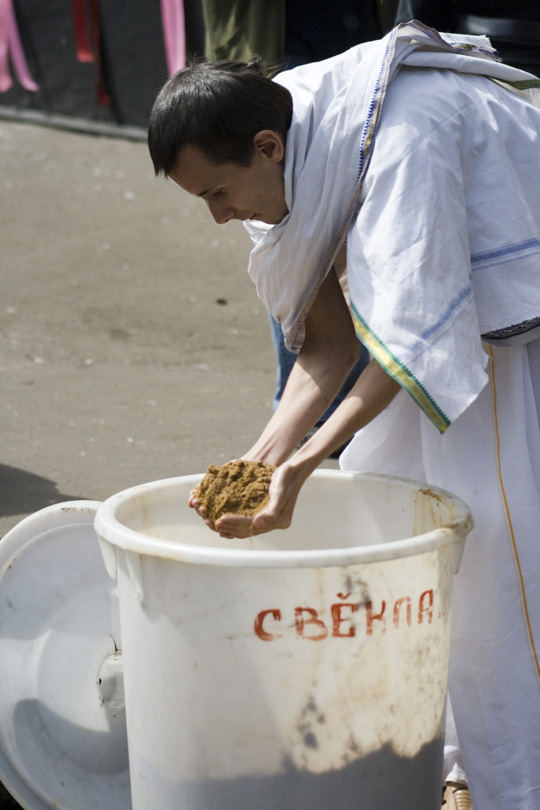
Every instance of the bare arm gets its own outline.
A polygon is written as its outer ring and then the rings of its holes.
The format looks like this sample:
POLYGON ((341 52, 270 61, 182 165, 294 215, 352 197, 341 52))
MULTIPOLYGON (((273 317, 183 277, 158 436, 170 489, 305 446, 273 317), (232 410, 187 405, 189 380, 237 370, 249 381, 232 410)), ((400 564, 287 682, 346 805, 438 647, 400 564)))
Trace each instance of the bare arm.
POLYGON ((279 465, 288 457, 310 429, 314 426, 335 398, 347 376, 359 358, 361 348, 355 333, 349 310, 336 275, 333 269, 326 278, 306 319, 304 343, 288 380, 279 405, 260 437, 243 458, 279 465))
MULTIPOLYGON (((303 345, 289 377, 279 405, 258 440, 249 451, 241 457, 247 460, 255 460, 278 466, 287 459, 333 401, 360 354, 360 346, 356 337, 348 306, 346 302, 336 272, 332 270, 323 283, 306 319, 303 345)), ((188 502, 205 521, 206 511, 193 491, 188 502)), ((221 531, 218 527, 206 520, 209 527, 221 531)), ((248 528, 251 532, 251 519, 247 518, 248 528)))
POLYGON ((242 537, 289 526, 298 494, 305 480, 322 461, 380 413, 392 400, 400 389, 399 384, 389 376, 374 359, 363 372, 353 389, 335 412, 305 445, 290 456, 299 441, 331 403, 351 366, 356 360, 352 341, 356 342, 350 314, 335 274, 333 280, 327 279, 314 303, 307 320, 304 346, 289 380, 280 405, 258 441, 245 457, 278 465, 270 486, 270 499, 267 507, 254 517, 224 516, 217 521, 215 529, 227 537, 242 537))
POLYGON ((302 486, 307 478, 326 457, 384 410, 400 389, 399 384, 389 376, 375 360, 371 360, 368 366, 362 373, 353 389, 332 415, 308 442, 278 467, 271 480, 269 504, 253 518, 229 515, 224 516, 217 521, 216 530, 224 537, 245 537, 281 528, 287 528, 291 523, 295 504, 302 486))

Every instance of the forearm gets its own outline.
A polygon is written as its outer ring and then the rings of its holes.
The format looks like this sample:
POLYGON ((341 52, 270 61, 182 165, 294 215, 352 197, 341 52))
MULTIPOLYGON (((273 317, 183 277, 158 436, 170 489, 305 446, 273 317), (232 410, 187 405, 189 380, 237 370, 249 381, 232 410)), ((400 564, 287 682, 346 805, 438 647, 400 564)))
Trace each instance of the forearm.
POLYGON ((324 281, 305 321, 305 338, 299 355, 290 375, 279 405, 257 442, 243 457, 252 460, 260 460, 277 466, 285 461, 308 432, 317 422, 335 398, 347 376, 360 356, 360 345, 336 273, 332 269, 324 281))
POLYGON ((298 450, 290 460, 289 464, 305 469, 305 478, 326 458, 335 450, 350 440, 355 433, 369 423, 387 407, 400 390, 400 385, 384 371, 377 361, 371 360, 348 395, 328 420, 319 429, 309 441, 298 450))
MULTIPOLYGON (((289 526, 298 494, 307 478, 333 449, 337 448, 383 411, 400 390, 399 384, 388 375, 374 359, 360 376, 354 388, 332 415, 307 443, 277 469, 273 476, 270 488, 270 500, 268 506, 255 516, 249 530, 256 533, 289 526)), ((234 519, 227 525, 227 519, 223 518, 224 526, 220 526, 221 531, 226 525, 228 530, 233 532, 230 536, 237 536, 233 533, 246 529, 234 523, 234 519)))
POLYGON ((293 451, 311 428, 315 425, 331 404, 358 358, 359 354, 359 345, 356 340, 345 346, 325 347, 326 351, 322 352, 308 344, 302 350, 292 370, 278 407, 258 440, 243 457, 248 459, 259 460, 276 465, 281 464, 293 451))
POLYGON ((216 523, 216 530, 226 537, 243 537, 290 525, 297 496, 305 480, 324 459, 380 413, 396 395, 400 387, 374 359, 363 371, 352 390, 336 410, 304 445, 293 453, 299 442, 327 409, 359 355, 360 347, 336 276, 333 272, 325 281, 306 320, 306 334, 302 350, 292 371, 279 406, 258 441, 243 458, 274 464, 277 468, 272 477, 268 505, 252 519, 245 516, 225 515, 216 523))

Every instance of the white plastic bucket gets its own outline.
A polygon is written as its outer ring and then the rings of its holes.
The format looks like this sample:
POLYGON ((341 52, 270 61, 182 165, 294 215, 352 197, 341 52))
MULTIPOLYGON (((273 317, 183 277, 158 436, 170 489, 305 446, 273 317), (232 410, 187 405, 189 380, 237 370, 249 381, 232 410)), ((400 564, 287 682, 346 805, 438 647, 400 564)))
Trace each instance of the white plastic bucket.
POLYGON ((439 810, 441 795, 443 736, 448 664, 452 574, 457 571, 465 537, 473 523, 467 505, 446 492, 405 480, 373 475, 319 470, 307 481, 297 504, 293 527, 246 540, 225 540, 209 530, 187 505, 188 493, 202 476, 181 477, 138 486, 110 497, 97 511, 95 525, 109 574, 118 580, 133 810, 328 810, 334 806, 344 810, 439 810))

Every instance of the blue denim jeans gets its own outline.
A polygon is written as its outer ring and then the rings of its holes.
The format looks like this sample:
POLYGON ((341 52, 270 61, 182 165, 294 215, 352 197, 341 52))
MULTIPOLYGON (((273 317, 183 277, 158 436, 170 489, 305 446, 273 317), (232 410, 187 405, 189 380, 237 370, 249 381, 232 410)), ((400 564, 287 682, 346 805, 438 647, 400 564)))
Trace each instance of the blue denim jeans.
MULTIPOLYGON (((270 315, 270 320, 272 335, 277 362, 276 388, 273 400, 274 411, 277 408, 290 373, 295 362, 297 355, 287 349, 285 345, 281 327, 270 315)), ((331 415, 353 387, 361 372, 369 361, 369 354, 366 348, 361 343, 361 357, 348 376, 337 396, 318 423, 318 427, 331 415)))

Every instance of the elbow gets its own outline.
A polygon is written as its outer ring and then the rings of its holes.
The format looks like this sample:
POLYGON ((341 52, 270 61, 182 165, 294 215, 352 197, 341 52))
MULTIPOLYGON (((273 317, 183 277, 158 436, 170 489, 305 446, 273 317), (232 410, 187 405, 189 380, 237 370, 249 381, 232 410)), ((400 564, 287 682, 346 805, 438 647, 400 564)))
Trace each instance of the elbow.
POLYGON ((361 342, 357 339, 355 339, 354 343, 351 347, 350 355, 349 360, 351 369, 360 361, 362 354, 362 346, 361 342))
POLYGON ((363 349, 361 342, 355 336, 354 340, 350 341, 345 352, 343 352, 343 361, 348 374, 355 367, 362 357, 363 349))
POLYGON ((325 345, 328 366, 337 372, 339 368, 339 373, 346 376, 353 370, 362 357, 362 345, 355 335, 352 339, 337 341, 330 345, 325 345))

